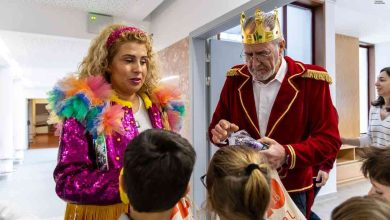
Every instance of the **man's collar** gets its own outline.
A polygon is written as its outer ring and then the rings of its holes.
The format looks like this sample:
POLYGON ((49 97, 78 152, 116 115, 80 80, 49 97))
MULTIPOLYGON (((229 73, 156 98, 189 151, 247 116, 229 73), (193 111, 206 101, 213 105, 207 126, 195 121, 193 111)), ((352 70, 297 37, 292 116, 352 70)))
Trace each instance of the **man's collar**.
POLYGON ((275 79, 279 81, 281 84, 287 72, 287 64, 284 58, 282 56, 281 58, 281 64, 279 69, 276 75, 275 74, 275 79))

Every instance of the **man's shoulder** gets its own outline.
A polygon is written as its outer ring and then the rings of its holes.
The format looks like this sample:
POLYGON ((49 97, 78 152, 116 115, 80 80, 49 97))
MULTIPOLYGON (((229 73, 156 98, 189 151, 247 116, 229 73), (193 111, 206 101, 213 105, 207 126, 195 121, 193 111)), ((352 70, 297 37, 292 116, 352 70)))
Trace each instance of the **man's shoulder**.
POLYGON ((326 69, 320 66, 309 64, 305 64, 301 63, 303 66, 304 67, 304 71, 302 75, 300 76, 303 78, 313 79, 323 81, 329 82, 327 83, 332 84, 333 80, 326 70, 326 69))

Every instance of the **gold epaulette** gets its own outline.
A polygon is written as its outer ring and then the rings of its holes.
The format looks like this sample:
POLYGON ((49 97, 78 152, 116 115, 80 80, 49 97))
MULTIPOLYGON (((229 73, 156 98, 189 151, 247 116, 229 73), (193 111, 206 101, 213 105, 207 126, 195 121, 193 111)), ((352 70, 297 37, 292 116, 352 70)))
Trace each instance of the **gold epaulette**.
POLYGON ((332 84, 333 81, 330 75, 325 71, 321 71, 308 69, 302 76, 302 77, 307 78, 312 78, 318 80, 322 80, 328 82, 330 84, 332 84))
POLYGON ((227 72, 226 76, 235 76, 239 75, 237 71, 238 71, 238 68, 231 68, 233 69, 229 69, 227 72))

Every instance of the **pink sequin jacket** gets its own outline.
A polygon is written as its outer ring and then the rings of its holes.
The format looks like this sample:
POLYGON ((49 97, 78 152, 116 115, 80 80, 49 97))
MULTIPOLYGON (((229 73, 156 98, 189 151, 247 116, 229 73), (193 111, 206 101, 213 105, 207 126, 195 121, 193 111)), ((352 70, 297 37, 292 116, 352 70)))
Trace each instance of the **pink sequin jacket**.
MULTIPOLYGON (((119 118, 120 122, 119 127, 122 132, 112 132, 108 133, 101 129, 95 129, 105 123, 100 121, 96 122, 95 118, 88 117, 94 107, 91 103, 92 98, 82 96, 75 101, 74 100, 77 95, 84 94, 88 96, 88 92, 76 90, 70 94, 66 92, 70 90, 60 82, 60 86, 55 87, 49 94, 49 107, 59 119, 61 129, 60 134, 60 140, 58 158, 58 163, 54 171, 54 179, 56 183, 56 192, 59 197, 69 203, 84 204, 113 204, 120 203, 119 188, 119 174, 123 164, 123 160, 124 152, 128 143, 139 133, 137 129, 132 109, 126 106, 121 106, 121 114, 119 118), (102 136, 104 132, 105 146, 101 149, 97 148, 95 140, 98 136, 102 136), (69 111, 69 106, 73 106, 74 110, 69 111), (87 109, 84 115, 82 109, 87 109), (64 86, 68 90, 63 90, 64 86), (73 100, 71 104, 69 100, 73 100)), ((153 128, 163 128, 163 124, 160 111, 156 103, 152 103, 149 99, 144 101, 153 128)), ((120 105, 108 99, 104 105, 112 107, 120 105)), ((104 111, 101 107, 100 111, 104 111)))
MULTIPOLYGON (((99 170, 95 162, 95 155, 91 135, 85 132, 84 126, 74 118, 69 118, 64 121, 60 142, 58 158, 58 163, 54 172, 54 177, 56 184, 56 192, 59 197, 67 202, 83 204, 111 204, 120 203, 118 179, 120 170, 122 168, 124 152, 129 141, 139 134, 135 124, 135 120, 131 109, 124 107, 125 113, 122 122, 125 132, 123 135, 116 133, 110 136, 106 136, 107 155, 109 166, 109 170, 99 170)), ((154 128, 162 128, 161 118, 158 110, 154 104, 148 111, 150 119, 154 128)))

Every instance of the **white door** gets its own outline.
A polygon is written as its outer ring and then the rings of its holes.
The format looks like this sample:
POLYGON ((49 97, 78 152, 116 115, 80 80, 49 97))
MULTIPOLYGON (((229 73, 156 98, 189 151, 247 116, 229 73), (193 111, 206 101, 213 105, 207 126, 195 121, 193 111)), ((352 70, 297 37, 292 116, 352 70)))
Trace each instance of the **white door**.
MULTIPOLYGON (((240 57, 243 50, 243 46, 242 43, 226 41, 211 39, 209 43, 210 47, 210 58, 209 75, 210 83, 208 96, 209 100, 208 110, 209 114, 208 124, 210 124, 211 119, 216 107, 220 97, 220 94, 226 78, 226 73, 229 69, 235 65, 244 63, 244 60, 240 57)), ((209 147, 209 156, 209 161, 214 153, 218 148, 210 142, 209 147)))

